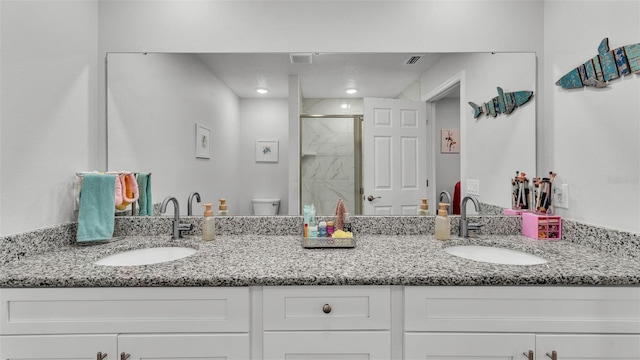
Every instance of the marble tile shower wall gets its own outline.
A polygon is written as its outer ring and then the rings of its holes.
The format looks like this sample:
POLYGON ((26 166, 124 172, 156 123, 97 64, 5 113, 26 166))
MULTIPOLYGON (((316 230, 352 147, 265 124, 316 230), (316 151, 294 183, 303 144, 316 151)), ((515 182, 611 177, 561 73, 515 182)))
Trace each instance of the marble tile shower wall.
MULTIPOLYGON (((0 237, 0 265, 10 261, 48 252, 74 244, 77 227, 76 223, 68 223, 23 233, 0 237)), ((630 233, 592 226, 569 220, 563 220, 563 240, 574 242, 591 247, 597 250, 629 257, 640 257, 640 234, 630 233)), ((230 216, 228 217, 216 217, 216 229, 218 235, 247 235, 302 236, 302 216, 284 216, 272 217, 250 216, 230 216)), ((431 216, 427 217, 413 216, 354 216, 352 220, 353 229, 357 237, 369 235, 432 235, 434 231, 435 218, 431 216)), ((167 236, 171 233, 172 217, 130 217, 122 216, 116 218, 114 237, 120 237, 130 235, 167 236)), ((483 216, 473 217, 484 225, 478 233, 489 235, 512 235, 521 233, 521 218, 517 216, 483 216)), ((194 224, 194 230, 186 235, 197 236, 201 235, 200 224, 202 218, 198 216, 182 217, 181 222, 194 224)), ((452 234, 458 234, 459 217, 452 216, 452 234)), ((330 217, 320 217, 327 220, 330 217)))
POLYGON ((352 118, 303 118, 302 125, 301 152, 302 204, 314 204, 318 214, 332 214, 335 210, 336 198, 342 198, 346 205, 347 209, 354 209, 355 191, 355 175, 352 170, 355 166, 354 161, 354 126, 352 118))

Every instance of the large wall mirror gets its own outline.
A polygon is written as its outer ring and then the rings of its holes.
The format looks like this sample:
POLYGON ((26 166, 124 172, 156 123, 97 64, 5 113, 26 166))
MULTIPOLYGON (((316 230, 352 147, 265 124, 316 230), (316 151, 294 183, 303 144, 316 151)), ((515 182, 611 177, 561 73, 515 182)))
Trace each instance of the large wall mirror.
MULTIPOLYGON (((216 210, 219 198, 227 199, 229 215, 253 215, 253 199, 279 199, 278 215, 300 214, 300 202, 312 201, 324 209, 318 213, 331 214, 338 198, 350 198, 349 211, 364 214, 415 215, 421 198, 428 197, 432 215, 442 190, 454 194, 458 181, 462 195, 466 194, 469 179, 478 184, 480 203, 505 208, 510 206, 510 180, 517 170, 535 176, 536 60, 534 53, 465 53, 429 54, 417 53, 330 53, 326 54, 208 53, 110 53, 107 57, 107 169, 151 173, 153 203, 159 203, 167 196, 174 196, 180 201, 182 214, 186 214, 187 198, 191 192, 199 192, 203 203, 212 202, 216 210), (508 115, 474 117, 469 101, 482 105, 497 96, 497 86, 507 91, 534 90, 533 99, 508 115), (414 129, 392 135, 376 133, 369 125, 374 123, 389 127, 400 124, 414 129), (443 149, 443 131, 457 131, 459 152, 443 149), (304 182, 291 186, 290 174, 291 161, 300 165, 295 178, 304 182), (355 94, 347 94, 346 89, 357 89, 355 94)), ((193 213, 199 215, 204 208, 195 206, 193 213)))

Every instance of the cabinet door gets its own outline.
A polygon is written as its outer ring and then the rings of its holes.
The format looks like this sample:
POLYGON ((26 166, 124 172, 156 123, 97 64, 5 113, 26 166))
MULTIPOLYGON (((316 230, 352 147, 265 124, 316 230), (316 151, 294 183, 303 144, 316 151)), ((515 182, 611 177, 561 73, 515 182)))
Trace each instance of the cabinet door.
POLYGON ((437 360, 465 360, 480 359, 503 360, 526 359, 525 353, 535 349, 535 334, 493 334, 465 333, 454 334, 448 333, 405 333, 405 349, 404 358, 414 360, 420 359, 437 360))
POLYGON ((596 335, 568 334, 566 335, 540 335, 536 336, 536 360, 551 360, 546 354, 552 355, 552 351, 556 351, 557 359, 586 360, 636 360, 640 359, 640 335, 596 335))
POLYGON ((342 331, 320 332, 264 332, 264 359, 275 360, 279 359, 296 360, 366 360, 383 359, 387 360, 391 358, 390 345, 390 332, 356 332, 342 331))
POLYGON ((159 359, 163 358, 172 360, 197 358, 210 360, 212 359, 245 360, 250 358, 250 345, 248 332, 243 334, 176 334, 120 335, 118 339, 118 352, 130 355, 129 360, 152 359, 159 359))
POLYGON ((43 335, 41 336, 0 336, 0 359, 5 360, 36 359, 55 359, 78 360, 97 360, 99 351, 104 355, 103 360, 117 360, 117 335, 43 335))

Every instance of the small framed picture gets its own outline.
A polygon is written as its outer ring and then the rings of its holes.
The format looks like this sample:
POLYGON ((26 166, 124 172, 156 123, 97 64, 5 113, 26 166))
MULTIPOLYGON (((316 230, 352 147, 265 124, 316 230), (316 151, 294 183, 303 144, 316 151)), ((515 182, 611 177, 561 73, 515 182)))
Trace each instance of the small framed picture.
POLYGON ((460 144, 459 129, 441 129, 441 153, 459 153, 460 149, 460 144))
POLYGON ((201 124, 196 124, 195 143, 195 150, 196 158, 201 158, 210 159, 210 147, 211 133, 211 129, 206 127, 201 124))
POLYGON ((278 162, 278 140, 256 140, 256 162, 278 162))

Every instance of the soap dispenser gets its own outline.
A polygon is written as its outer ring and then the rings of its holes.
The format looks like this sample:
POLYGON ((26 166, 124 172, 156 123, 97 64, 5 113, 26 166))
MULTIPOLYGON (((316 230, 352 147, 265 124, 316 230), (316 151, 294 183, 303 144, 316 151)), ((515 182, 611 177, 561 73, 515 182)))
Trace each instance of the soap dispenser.
POLYGON ((450 219, 448 215, 447 207, 450 205, 447 203, 439 203, 439 208, 437 216, 435 220, 435 235, 436 239, 441 240, 449 240, 450 238, 451 226, 450 219))
POLYGON ((219 199, 220 204, 219 207, 219 215, 222 216, 226 216, 227 214, 227 208, 226 199, 224 198, 220 198, 222 199, 219 199))
POLYGON ((202 239, 208 241, 215 239, 215 220, 213 215, 212 204, 208 203, 204 204, 205 210, 202 225, 202 239))
POLYGON ((429 214, 429 212, 427 198, 423 198, 421 199, 422 201, 420 207, 420 208, 418 211, 418 215, 423 216, 425 216, 429 214))

